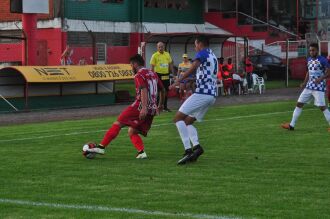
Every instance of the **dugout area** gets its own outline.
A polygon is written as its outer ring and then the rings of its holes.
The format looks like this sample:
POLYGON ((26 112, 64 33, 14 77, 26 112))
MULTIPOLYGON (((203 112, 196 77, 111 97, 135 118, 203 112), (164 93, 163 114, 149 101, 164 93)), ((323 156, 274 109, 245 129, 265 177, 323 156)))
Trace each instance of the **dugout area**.
POLYGON ((110 105, 116 103, 115 87, 116 81, 128 80, 132 80, 134 75, 129 64, 117 64, 117 65, 77 66, 25 66, 7 67, 0 69, 0 113, 19 111, 68 108, 97 106, 110 105))
POLYGON ((144 42, 141 47, 142 54, 146 61, 146 66, 150 67, 149 61, 151 57, 156 50, 156 46, 158 42, 163 42, 165 45, 165 50, 170 53, 176 67, 182 62, 182 56, 184 53, 189 55, 187 56, 193 60, 196 54, 194 42, 197 36, 203 35, 209 39, 210 47, 214 53, 218 58, 223 57, 228 57, 232 58, 234 64, 236 69, 238 69, 240 61, 245 59, 248 54, 248 38, 243 38, 237 37, 228 32, 226 32, 218 28, 213 29, 209 26, 208 32, 202 33, 167 33, 165 34, 161 33, 147 34, 144 42))

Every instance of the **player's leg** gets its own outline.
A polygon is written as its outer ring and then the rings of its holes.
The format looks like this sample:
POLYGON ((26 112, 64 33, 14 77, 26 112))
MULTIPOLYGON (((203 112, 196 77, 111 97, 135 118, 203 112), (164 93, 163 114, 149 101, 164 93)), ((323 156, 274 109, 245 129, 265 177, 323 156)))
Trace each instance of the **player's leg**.
POLYGON ((113 123, 113 124, 110 128, 106 133, 103 139, 100 144, 101 146, 106 147, 117 137, 122 127, 126 126, 125 125, 120 123, 120 122, 117 121, 113 123))
MULTIPOLYGON (((314 93, 313 91, 314 100, 314 104, 320 108, 320 109, 323 113, 325 118, 329 125, 330 127, 330 113, 327 107, 326 106, 325 98, 325 94, 324 92, 316 91, 314 93)), ((330 131, 330 128, 327 129, 330 131)))
POLYGON ((184 83, 180 83, 179 88, 180 95, 180 99, 183 103, 183 101, 185 97, 184 96, 185 92, 184 94, 185 88, 185 84, 184 83))
POLYGON ((304 103, 300 102, 298 102, 295 109, 294 110, 291 122, 290 121, 290 125, 293 129, 295 127, 296 123, 302 112, 303 106, 304 108, 304 103))
POLYGON ((196 120, 195 118, 190 116, 186 116, 185 120, 184 120, 188 130, 189 136, 189 138, 193 146, 194 147, 198 145, 199 145, 199 143, 198 134, 196 129, 193 125, 193 124, 196 120))
POLYGON ((201 155, 205 152, 204 151, 199 142, 198 134, 197 130, 193 125, 193 124, 196 120, 197 119, 191 116, 187 116, 185 120, 186 125, 188 130, 190 140, 192 144, 193 148, 193 156, 192 161, 196 161, 200 155, 201 155))
POLYGON ((101 143, 97 145, 97 147, 89 149, 87 150, 90 152, 91 152, 103 155, 104 153, 105 155, 105 149, 118 135, 122 127, 126 126, 125 125, 117 121, 113 123, 113 124, 110 128, 105 134, 101 143))
POLYGON ((140 131, 131 127, 129 127, 128 132, 128 134, 132 143, 137 150, 138 154, 137 152, 136 158, 139 159, 146 159, 147 157, 147 155, 144 150, 144 144, 142 139, 139 135, 140 131))
MULTIPOLYGON (((186 122, 191 126, 195 120, 201 121, 206 112, 210 105, 214 104, 215 98, 212 96, 198 94, 194 94, 188 98, 182 105, 176 115, 174 121, 176 125, 178 130, 185 149, 185 153, 182 159, 178 160, 178 164, 184 164, 188 162, 193 160, 194 155, 191 147, 189 130, 187 126, 186 122)), ((190 127, 191 134, 198 140, 197 130, 193 127, 190 127)))
POLYGON ((307 101, 310 101, 312 97, 312 91, 307 89, 304 89, 304 90, 301 94, 296 105, 296 107, 294 110, 291 121, 290 123, 286 123, 282 124, 282 128, 289 130, 294 130, 296 123, 302 112, 302 110, 305 104, 309 102, 307 101))
POLYGON ((209 108, 209 107, 213 105, 216 99, 210 96, 203 96, 202 103, 200 107, 194 112, 189 116, 187 117, 185 121, 189 131, 190 139, 193 145, 193 154, 192 161, 196 161, 200 155, 201 156, 204 152, 204 150, 202 147, 199 142, 197 130, 192 124, 196 121, 201 122, 203 119, 209 108))
POLYGON ((188 115, 185 114, 185 113, 178 111, 175 116, 174 121, 175 124, 177 128, 183 144, 185 150, 191 150, 191 147, 189 137, 189 133, 187 127, 185 123, 185 119, 188 115))
MULTIPOLYGON (((330 126, 330 113, 329 109, 325 106, 321 106, 320 109, 323 113, 327 122, 328 122, 329 126, 330 126)), ((328 129, 330 132, 330 128, 328 129)))
POLYGON ((122 127, 127 126, 131 126, 135 124, 134 121, 138 118, 139 114, 138 110, 131 106, 130 106, 123 110, 122 112, 119 116, 116 122, 114 122, 110 129, 107 131, 103 139, 97 148, 101 150, 97 151, 95 152, 97 153, 104 154, 104 149, 117 137, 120 132, 122 127))

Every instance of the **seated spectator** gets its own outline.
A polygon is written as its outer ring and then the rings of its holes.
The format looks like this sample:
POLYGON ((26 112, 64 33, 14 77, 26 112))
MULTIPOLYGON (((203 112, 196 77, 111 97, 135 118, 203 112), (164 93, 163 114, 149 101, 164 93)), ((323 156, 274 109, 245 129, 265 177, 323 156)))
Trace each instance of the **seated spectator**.
POLYGON ((236 73, 233 73, 233 84, 235 93, 238 94, 246 93, 246 90, 244 82, 245 78, 244 77, 244 73, 242 70, 236 73))
MULTIPOLYGON (((182 102, 192 94, 193 90, 193 81, 195 80, 192 74, 188 78, 182 81, 181 81, 179 89, 180 98, 182 102)), ((181 78, 182 76, 191 66, 192 65, 187 54, 183 54, 183 62, 179 64, 178 71, 178 77, 181 78)))
POLYGON ((232 62, 232 60, 233 59, 229 58, 226 65, 228 70, 230 73, 231 76, 234 72, 234 66, 232 62))

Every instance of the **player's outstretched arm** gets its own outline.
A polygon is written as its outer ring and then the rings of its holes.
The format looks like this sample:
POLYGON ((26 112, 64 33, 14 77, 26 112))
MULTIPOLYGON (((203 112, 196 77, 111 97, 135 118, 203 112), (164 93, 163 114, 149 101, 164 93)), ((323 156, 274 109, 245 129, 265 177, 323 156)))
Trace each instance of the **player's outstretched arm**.
POLYGON ((180 81, 182 81, 188 77, 189 77, 189 75, 193 74, 201 63, 199 60, 195 60, 192 64, 190 68, 185 72, 184 71, 184 75, 183 73, 181 78, 176 81, 170 86, 170 90, 171 89, 174 87, 179 85, 180 81))
POLYGON ((195 60, 192 64, 190 68, 185 72, 184 73, 181 79, 182 80, 186 79, 188 77, 195 72, 198 67, 200 66, 201 62, 199 60, 195 60))

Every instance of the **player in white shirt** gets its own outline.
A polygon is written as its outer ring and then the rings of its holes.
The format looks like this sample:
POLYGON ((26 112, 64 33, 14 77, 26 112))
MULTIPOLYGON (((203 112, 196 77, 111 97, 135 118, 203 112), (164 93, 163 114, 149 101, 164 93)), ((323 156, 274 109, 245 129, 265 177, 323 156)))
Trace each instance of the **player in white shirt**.
POLYGON ((209 42, 207 38, 203 36, 198 36, 195 41, 195 49, 197 53, 191 67, 184 73, 182 77, 175 82, 172 86, 173 87, 177 86, 182 80, 184 80, 196 71, 196 88, 195 93, 188 98, 182 105, 176 114, 174 120, 183 143, 185 150, 183 157, 178 162, 179 165, 189 162, 196 161, 200 155, 204 152, 203 148, 200 146, 197 131, 193 124, 196 120, 200 122, 203 118, 210 106, 214 104, 217 94, 217 79, 218 65, 217 58, 209 47, 209 42))
MULTIPOLYGON (((297 121, 302 112, 304 105, 314 98, 314 105, 320 108, 330 126, 330 113, 326 106, 325 99, 326 79, 330 77, 330 65, 328 61, 325 57, 319 56, 319 51, 318 44, 311 44, 309 50, 310 56, 307 60, 307 65, 308 71, 306 75, 305 79, 301 87, 305 87, 299 98, 295 109, 293 115, 291 122, 289 123, 282 124, 282 128, 294 131, 294 129, 297 121)), ((330 128, 328 128, 329 133, 330 132, 330 128)))

